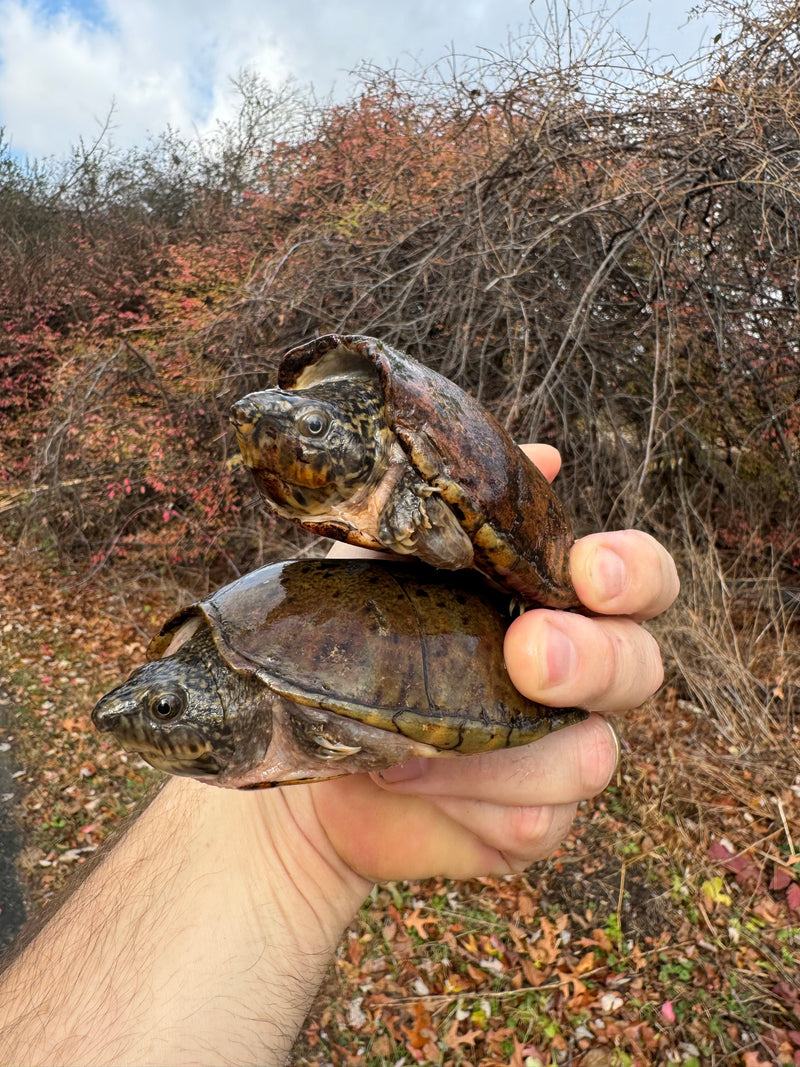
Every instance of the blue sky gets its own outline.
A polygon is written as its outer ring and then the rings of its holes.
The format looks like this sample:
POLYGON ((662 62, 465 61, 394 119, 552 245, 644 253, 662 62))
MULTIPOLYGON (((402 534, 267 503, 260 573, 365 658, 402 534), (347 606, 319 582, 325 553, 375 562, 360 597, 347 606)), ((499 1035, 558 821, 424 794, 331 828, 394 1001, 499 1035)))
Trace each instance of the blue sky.
MULTIPOLYGON (((234 114, 237 100, 230 81, 246 67, 277 86, 291 76, 300 85, 313 84, 318 95, 344 94, 354 85, 348 74, 364 60, 385 67, 433 63, 451 50, 475 56, 482 49, 505 51, 509 38, 529 30, 531 16, 545 19, 549 0, 415 0, 387 3, 376 0, 171 0, 0 0, 0 125, 15 154, 22 157, 64 156, 79 139, 94 141, 114 104, 111 137, 117 146, 141 145, 169 125, 187 133, 207 131, 234 114)), ((674 53, 680 61, 689 59, 716 28, 707 20, 687 20, 696 0, 628 0, 611 19, 633 44, 646 44, 653 56, 674 53)))

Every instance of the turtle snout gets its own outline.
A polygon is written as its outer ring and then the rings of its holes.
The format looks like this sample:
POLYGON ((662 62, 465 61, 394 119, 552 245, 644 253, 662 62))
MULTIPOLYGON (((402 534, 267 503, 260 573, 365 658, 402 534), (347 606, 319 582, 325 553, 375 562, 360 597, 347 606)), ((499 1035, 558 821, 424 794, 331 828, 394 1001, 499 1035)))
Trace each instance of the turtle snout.
POLYGON ((248 436, 255 432, 257 426, 269 425, 273 420, 279 420, 284 413, 286 405, 281 403, 272 395, 274 391, 249 394, 234 403, 230 410, 229 419, 236 429, 238 434, 248 436))
POLYGON ((235 428, 239 447, 245 465, 254 469, 272 466, 271 457, 277 445, 278 440, 286 435, 288 428, 285 409, 287 405, 274 397, 273 392, 251 393, 232 405, 229 417, 235 428))
POLYGON ((249 436, 256 432, 265 433, 272 437, 280 433, 284 433, 293 426, 294 414, 301 400, 292 394, 277 388, 269 390, 251 393, 236 401, 230 409, 229 418, 240 436, 249 436))
POLYGON ((259 406, 254 400, 250 394, 234 403, 230 409, 229 418, 232 424, 239 430, 243 430, 249 427, 252 429, 258 419, 260 413, 259 406))
POLYGON ((91 714, 91 717, 94 727, 100 731, 112 731, 118 728, 121 720, 121 716, 118 705, 118 702, 107 695, 98 702, 91 714))

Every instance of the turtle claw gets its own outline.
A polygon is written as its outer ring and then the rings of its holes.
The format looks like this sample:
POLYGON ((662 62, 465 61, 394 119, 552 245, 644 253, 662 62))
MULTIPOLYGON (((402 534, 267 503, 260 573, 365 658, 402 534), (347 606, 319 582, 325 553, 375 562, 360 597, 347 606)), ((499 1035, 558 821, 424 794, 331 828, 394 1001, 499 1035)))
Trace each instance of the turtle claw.
POLYGON ((314 733, 313 739, 318 747, 318 756, 325 757, 333 760, 342 759, 356 755, 362 751, 361 746, 351 746, 343 743, 330 740, 320 733, 314 733))
POLYGON ((380 517, 379 538, 386 548, 402 554, 413 554, 432 566, 447 569, 469 568, 474 560, 472 543, 451 510, 436 491, 420 481, 412 471, 408 470, 395 488, 380 517))

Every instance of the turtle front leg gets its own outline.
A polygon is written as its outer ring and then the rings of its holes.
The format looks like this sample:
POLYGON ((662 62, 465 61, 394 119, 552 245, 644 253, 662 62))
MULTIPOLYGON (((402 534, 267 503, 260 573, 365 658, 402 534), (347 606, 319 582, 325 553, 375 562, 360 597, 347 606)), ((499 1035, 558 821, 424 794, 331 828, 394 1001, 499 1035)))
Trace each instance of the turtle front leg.
POLYGON ((379 539, 386 548, 400 554, 414 554, 424 561, 439 568, 458 569, 470 567, 473 561, 473 547, 469 538, 437 490, 421 480, 412 468, 408 467, 397 482, 381 513, 379 523, 379 539))

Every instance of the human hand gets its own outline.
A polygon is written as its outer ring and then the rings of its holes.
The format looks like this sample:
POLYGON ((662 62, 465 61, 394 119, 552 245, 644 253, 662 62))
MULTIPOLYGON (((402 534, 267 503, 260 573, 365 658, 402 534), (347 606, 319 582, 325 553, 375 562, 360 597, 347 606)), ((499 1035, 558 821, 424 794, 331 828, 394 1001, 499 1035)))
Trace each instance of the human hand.
MULTIPOLYGON (((172 778, 0 978, 0 1060, 5 1063, 217 1063, 221 1056, 241 1062, 283 1063, 344 930, 374 880, 445 875, 459 877, 518 871, 554 849, 567 832, 578 802, 606 787, 618 759, 616 737, 604 716, 636 706, 659 686, 662 675, 657 644, 638 623, 667 608, 679 590, 675 568, 667 552, 645 534, 629 531, 586 537, 575 544, 569 557, 574 585, 589 615, 535 608, 514 621, 506 636, 505 657, 513 683, 527 696, 554 706, 582 705, 593 711, 588 719, 526 746, 472 756, 414 761, 381 773, 254 792, 212 788, 187 778, 172 778)), ((553 478, 560 464, 556 451, 540 445, 529 452, 546 476, 553 478)), ((359 554, 338 547, 334 555, 359 554)))
MULTIPOLYGON (((526 697, 554 706, 583 706, 593 713, 586 721, 549 735, 531 745, 467 757, 419 760, 377 774, 351 776, 313 786, 315 810, 336 853, 349 867, 369 879, 419 878, 439 874, 459 877, 516 872, 553 851, 569 830, 578 803, 604 789, 612 777, 618 757, 618 744, 612 727, 603 716, 637 707, 660 686, 663 675, 657 643, 639 623, 668 608, 680 588, 672 557, 654 539, 638 531, 596 534, 577 541, 569 559, 575 588, 590 616, 546 609, 531 609, 513 622, 506 637, 505 656, 511 680, 526 697)), ((555 448, 529 445, 525 450, 551 481, 561 463, 555 448)), ((330 554, 341 557, 355 554, 352 548, 336 545, 330 554)))

